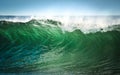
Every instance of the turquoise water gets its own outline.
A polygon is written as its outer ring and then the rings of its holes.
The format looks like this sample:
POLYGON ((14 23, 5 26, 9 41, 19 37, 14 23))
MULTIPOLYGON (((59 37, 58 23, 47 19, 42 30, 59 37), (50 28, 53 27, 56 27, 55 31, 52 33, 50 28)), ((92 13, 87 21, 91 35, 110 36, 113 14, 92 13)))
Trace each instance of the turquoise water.
POLYGON ((97 31, 99 32, 84 34, 81 30, 77 29, 71 32, 67 31, 63 31, 59 26, 63 24, 62 23, 57 21, 51 20, 45 20, 43 24, 43 20, 32 20, 24 23, 20 22, 0 21, 0 72, 3 73, 8 73, 15 72, 13 73, 20 72, 18 73, 25 72, 36 72, 53 73, 66 72, 71 74, 71 72, 76 73, 81 73, 90 75, 103 74, 119 74, 120 70, 120 31, 119 33, 120 25, 116 25, 112 26, 113 30, 105 32, 97 31), (117 28, 117 30, 115 29, 113 28, 117 28))

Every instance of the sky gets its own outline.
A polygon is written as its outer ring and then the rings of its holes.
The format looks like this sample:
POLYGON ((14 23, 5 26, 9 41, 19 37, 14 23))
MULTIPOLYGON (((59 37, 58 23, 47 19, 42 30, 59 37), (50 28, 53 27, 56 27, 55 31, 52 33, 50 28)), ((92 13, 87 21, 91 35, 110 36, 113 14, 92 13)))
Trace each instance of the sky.
POLYGON ((120 0, 0 0, 0 15, 55 15, 53 16, 62 15, 120 15, 120 0))

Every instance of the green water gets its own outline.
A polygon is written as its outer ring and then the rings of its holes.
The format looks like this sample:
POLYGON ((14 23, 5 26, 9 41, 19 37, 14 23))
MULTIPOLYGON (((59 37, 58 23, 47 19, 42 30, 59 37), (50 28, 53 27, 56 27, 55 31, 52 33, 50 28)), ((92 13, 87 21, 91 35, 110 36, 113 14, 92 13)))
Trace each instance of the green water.
POLYGON ((62 24, 59 22, 53 21, 51 20, 45 21, 45 24, 42 23, 42 20, 34 20, 24 23, 18 22, 14 22, 0 21, 0 72, 33 72, 37 71, 42 72, 61 72, 65 71, 70 72, 91 73, 102 73, 115 74, 113 73, 119 74, 120 68, 120 32, 115 30, 104 32, 100 32, 84 34, 84 33, 77 29, 71 32, 67 31, 64 31, 58 26, 62 24))

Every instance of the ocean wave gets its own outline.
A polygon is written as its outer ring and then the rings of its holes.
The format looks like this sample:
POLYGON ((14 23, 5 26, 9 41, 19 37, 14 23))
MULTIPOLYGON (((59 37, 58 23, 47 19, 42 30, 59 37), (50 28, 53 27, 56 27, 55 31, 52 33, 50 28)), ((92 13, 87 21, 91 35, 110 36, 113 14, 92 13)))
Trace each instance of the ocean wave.
MULTIPOLYGON (((120 36, 119 25, 115 25, 109 26, 104 30, 111 29, 109 30, 104 32, 102 28, 96 32, 85 34, 81 27, 76 28, 72 30, 74 31, 64 30, 66 29, 70 29, 63 26, 66 26, 62 23, 64 22, 48 19, 43 19, 39 20, 33 19, 27 22, 18 22, 4 21, 0 21, 0 72, 34 72, 36 71, 48 73, 51 72, 63 72, 65 71, 69 73, 70 72, 77 72, 89 74, 91 73, 96 75, 96 73, 99 74, 104 73, 109 74, 118 73, 120 69, 120 59, 119 61, 120 55, 119 57, 120 51, 120 36)), ((82 26, 84 30, 85 27, 82 26)), ((93 29, 94 31, 94 26, 93 29)))

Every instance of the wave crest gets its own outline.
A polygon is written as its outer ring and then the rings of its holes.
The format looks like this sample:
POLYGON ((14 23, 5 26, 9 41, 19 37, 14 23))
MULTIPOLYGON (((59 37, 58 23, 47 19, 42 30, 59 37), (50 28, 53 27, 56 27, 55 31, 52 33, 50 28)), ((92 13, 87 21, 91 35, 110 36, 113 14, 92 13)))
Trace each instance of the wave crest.
MULTIPOLYGON (((27 25, 32 24, 30 25, 37 26, 41 25, 45 26, 43 25, 47 26, 45 25, 54 27, 56 26, 60 28, 62 28, 60 29, 64 32, 66 31, 71 32, 75 30, 79 30, 78 29, 84 33, 91 33, 100 32, 98 31, 103 32, 115 30, 120 31, 119 29, 120 25, 119 20, 115 21, 114 20, 112 21, 114 22, 108 21, 112 23, 106 23, 101 21, 101 23, 97 23, 96 21, 92 22, 88 21, 92 19, 88 18, 90 19, 86 19, 83 21, 77 19, 78 22, 74 22, 74 20, 70 20, 67 22, 62 22, 66 20, 62 19, 61 21, 61 17, 59 20, 59 18, 57 19, 52 20, 54 19, 33 19, 26 21, 28 22, 21 22, 23 21, 18 22, 20 21, 16 22, 8 20, 1 20, 0 22, 0 26, 5 25, 21 25, 19 24, 23 25, 27 25)), ((83 17, 82 20, 84 19, 83 17)))

